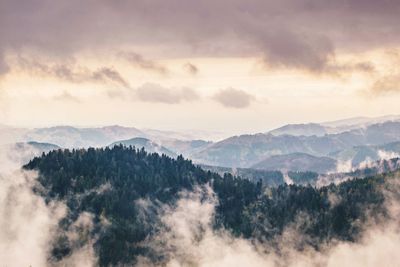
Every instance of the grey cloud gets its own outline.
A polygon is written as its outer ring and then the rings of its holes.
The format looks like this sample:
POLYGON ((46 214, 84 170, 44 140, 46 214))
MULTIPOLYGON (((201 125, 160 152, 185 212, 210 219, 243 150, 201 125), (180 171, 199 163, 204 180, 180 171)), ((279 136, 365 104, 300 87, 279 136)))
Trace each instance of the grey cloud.
POLYGON ((131 64, 140 68, 157 72, 161 74, 166 74, 168 73, 168 69, 164 66, 154 61, 145 58, 141 55, 137 53, 131 52, 121 52, 117 54, 119 55, 118 56, 126 60, 131 64))
POLYGON ((198 67, 195 65, 191 63, 187 63, 183 66, 184 68, 188 73, 192 75, 196 75, 199 71, 198 67))
POLYGON ((119 72, 112 68, 108 67, 102 67, 95 70, 91 70, 85 67, 77 66, 74 64, 58 64, 42 63, 37 60, 18 57, 18 66, 25 70, 33 73, 38 75, 47 76, 70 82, 77 83, 89 82, 104 83, 111 83, 124 88, 130 88, 129 84, 122 76, 119 72))
MULTIPOLYGON (((1 49, 19 51, 26 47, 36 49, 52 55, 70 55, 88 48, 93 50, 137 46, 152 47, 165 57, 182 56, 213 56, 218 55, 237 56, 246 55, 263 57, 268 65, 281 67, 298 68, 316 72, 324 71, 333 64, 337 50, 358 51, 380 48, 389 45, 399 45, 400 41, 398 33, 400 29, 399 17, 400 9, 400 2, 395 0, 376 1, 372 0, 329 1, 325 0, 284 0, 216 1, 208 0, 183 2, 179 0, 163 1, 127 1, 90 0, 86 1, 70 0, 53 1, 43 0, 27 0, 19 1, 5 0, 0 3, 0 23, 1 49)), ((136 64, 147 66, 149 62, 142 58, 136 58, 136 64)))
POLYGON ((8 72, 9 68, 8 64, 5 61, 4 55, 0 49, 0 77, 4 74, 8 72))
POLYGON ((128 88, 129 86, 128 82, 122 77, 120 73, 112 68, 107 67, 103 67, 93 72, 92 75, 93 79, 101 82, 109 80, 117 84, 118 85, 125 87, 123 88, 128 88))
POLYGON ((353 65, 353 69, 354 68, 360 71, 367 72, 375 72, 375 70, 376 70, 374 65, 370 62, 360 62, 353 65))
POLYGON ((360 62, 354 62, 340 63, 342 64, 336 63, 331 63, 327 64, 324 68, 320 69, 319 72, 329 74, 331 75, 342 76, 342 74, 347 74, 355 72, 364 73, 375 74, 376 72, 376 68, 374 64, 370 62, 364 61, 360 62))
POLYGON ((227 88, 229 89, 224 89, 219 91, 218 93, 213 96, 213 99, 221 104, 226 107, 233 108, 239 108, 237 109, 249 107, 253 100, 255 100, 255 97, 241 90, 239 90, 232 88, 227 88))
POLYGON ((326 36, 319 36, 309 35, 305 33, 295 33, 290 30, 284 29, 279 29, 279 31, 268 34, 261 39, 259 41, 265 53, 265 62, 274 66, 285 67, 305 68, 314 71, 318 71, 323 70, 334 55, 334 48, 332 43, 326 36))
POLYGON ((139 99, 143 101, 150 102, 170 104, 176 104, 185 101, 193 101, 199 99, 199 95, 193 89, 182 87, 184 88, 167 88, 162 86, 158 84, 151 83, 147 83, 136 89, 136 94, 139 99))
POLYGON ((354 62, 340 63, 336 62, 334 45, 331 39, 324 35, 315 33, 311 34, 305 32, 301 33, 294 33, 290 30, 281 28, 280 30, 271 34, 268 33, 259 39, 260 45, 263 47, 265 64, 272 67, 294 68, 303 69, 316 73, 323 73, 337 75, 350 72, 374 72, 375 66, 370 62, 354 62))

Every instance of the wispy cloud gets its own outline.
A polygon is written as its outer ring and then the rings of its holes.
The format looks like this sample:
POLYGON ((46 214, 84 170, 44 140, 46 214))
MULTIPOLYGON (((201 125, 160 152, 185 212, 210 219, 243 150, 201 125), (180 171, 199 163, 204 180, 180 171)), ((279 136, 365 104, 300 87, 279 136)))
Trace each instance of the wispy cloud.
POLYGON ((146 83, 136 89, 136 94, 139 99, 146 102, 162 103, 169 104, 176 104, 185 101, 192 101, 197 100, 200 98, 196 91, 190 88, 185 87, 179 88, 170 88, 164 87, 158 84, 152 83, 146 83))
POLYGON ((124 59, 130 63, 132 65, 143 69, 153 71, 162 74, 166 74, 169 72, 167 68, 167 67, 164 66, 152 60, 147 59, 145 58, 141 55, 137 53, 131 52, 121 52, 117 54, 119 57, 124 59))
POLYGON ((245 91, 232 88, 229 88, 221 90, 212 97, 213 99, 221 104, 226 107, 231 108, 235 108, 239 109, 249 107, 254 100, 256 100, 254 96, 247 93, 245 91))
POLYGON ((192 75, 196 75, 199 71, 198 67, 197 66, 193 64, 188 62, 189 63, 187 63, 183 66, 186 71, 190 74, 192 75))
POLYGON ((73 64, 46 63, 48 62, 43 63, 39 61, 34 59, 30 59, 19 57, 18 60, 18 66, 23 69, 29 72, 46 77, 54 78, 69 82, 76 83, 94 82, 97 83, 109 83, 125 88, 130 88, 129 84, 122 76, 118 71, 111 67, 100 67, 94 70, 84 67, 73 64))
POLYGON ((370 89, 370 92, 377 95, 381 95, 393 93, 400 93, 400 74, 394 74, 392 75, 385 75, 381 77, 380 77, 375 81, 373 83, 370 89))
POLYGON ((129 88, 130 87, 128 82, 124 79, 120 73, 114 69, 109 67, 102 67, 98 69, 94 71, 93 71, 89 78, 91 77, 95 80, 101 82, 105 82, 110 81, 115 83, 125 88, 129 88))

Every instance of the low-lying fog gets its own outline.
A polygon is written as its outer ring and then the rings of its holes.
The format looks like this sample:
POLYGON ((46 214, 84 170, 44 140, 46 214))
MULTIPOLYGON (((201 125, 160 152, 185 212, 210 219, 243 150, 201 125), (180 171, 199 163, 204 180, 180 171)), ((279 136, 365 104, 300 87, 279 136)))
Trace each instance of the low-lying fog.
MULTIPOLYGON (((289 266, 293 267, 310 266, 361 266, 396 266, 400 261, 398 250, 400 246, 399 215, 400 207, 397 195, 400 184, 393 184, 393 192, 386 192, 386 204, 389 208, 393 219, 380 225, 371 222, 366 225, 363 237, 359 243, 334 242, 324 245, 320 252, 308 246, 300 252, 294 248, 296 242, 303 238, 296 230, 297 224, 291 225, 277 241, 280 253, 275 253, 276 249, 247 240, 234 237, 225 230, 215 231, 212 227, 212 221, 218 200, 210 188, 199 189, 195 192, 182 192, 180 199, 175 207, 165 206, 161 220, 165 225, 165 231, 160 233, 157 237, 147 241, 149 246, 169 256, 170 260, 164 266, 199 266, 204 267, 241 266, 289 266)), ((90 240, 87 244, 64 260, 58 263, 52 262, 49 253, 52 240, 58 230, 57 222, 65 212, 66 206, 62 203, 45 203, 43 199, 32 192, 31 188, 35 181, 37 173, 24 171, 19 168, 23 163, 21 159, 26 158, 26 154, 18 155, 13 151, 3 148, 0 152, 0 259, 2 266, 16 267, 27 266, 37 267, 46 266, 96 266, 96 257, 93 247, 94 240, 90 240)), ((73 240, 81 232, 91 228, 91 215, 85 212, 68 231, 69 237, 73 240)), ((140 258, 137 266, 151 266, 150 259, 140 258)), ((135 204, 142 206, 143 213, 151 203, 145 200, 135 204)), ((35 154, 35 150, 24 152, 35 154)))

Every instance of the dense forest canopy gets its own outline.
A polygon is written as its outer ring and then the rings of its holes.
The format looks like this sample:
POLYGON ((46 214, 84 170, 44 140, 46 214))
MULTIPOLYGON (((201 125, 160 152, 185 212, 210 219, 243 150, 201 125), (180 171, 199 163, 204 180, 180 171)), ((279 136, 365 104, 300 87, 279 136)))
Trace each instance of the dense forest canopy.
MULTIPOLYGON (((267 245, 273 244, 286 228, 294 224, 299 224, 298 230, 305 238, 295 246, 300 250, 306 246, 311 246, 318 250, 324 243, 339 240, 352 242, 357 240, 362 232, 364 223, 373 220, 385 220, 389 214, 384 204, 385 200, 384 190, 391 190, 391 181, 395 180, 396 174, 378 175, 362 179, 353 179, 337 185, 333 184, 319 188, 308 185, 280 185, 276 187, 269 187, 260 180, 252 181, 228 174, 222 176, 210 171, 206 171, 180 156, 174 159, 165 155, 149 154, 143 150, 118 145, 111 148, 68 150, 55 150, 31 160, 24 168, 39 171, 38 183, 34 189, 36 193, 44 197, 48 203, 55 199, 65 202, 68 208, 68 212, 58 225, 60 230, 49 256, 51 260, 57 262, 86 244, 90 240, 95 240, 94 246, 99 266, 111 266, 135 263, 140 255, 149 259, 156 264, 161 264, 167 260, 168 254, 148 246, 146 242, 158 234, 164 226, 161 218, 166 206, 175 206, 183 191, 188 192, 211 189, 217 200, 212 225, 213 229, 225 229, 232 234, 267 245), (81 232, 77 242, 64 233, 78 221, 82 214, 90 214, 93 225, 89 231, 81 232)), ((298 173, 290 173, 294 180, 303 182, 304 174, 298 173)))

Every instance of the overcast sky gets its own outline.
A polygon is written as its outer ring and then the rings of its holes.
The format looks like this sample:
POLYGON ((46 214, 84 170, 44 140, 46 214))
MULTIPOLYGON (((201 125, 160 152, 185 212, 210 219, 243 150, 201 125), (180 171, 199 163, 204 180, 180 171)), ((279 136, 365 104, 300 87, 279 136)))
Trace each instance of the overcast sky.
POLYGON ((332 120, 356 116, 377 116, 389 114, 400 114, 400 0, 279 0, 204 0, 200 1, 184 0, 57 0, 0 0, 0 123, 19 126, 76 125, 101 125, 118 124, 142 128, 215 130, 233 133, 264 131, 286 123, 332 120))

